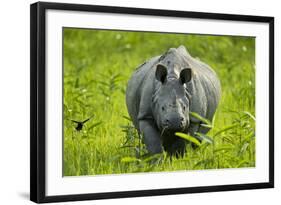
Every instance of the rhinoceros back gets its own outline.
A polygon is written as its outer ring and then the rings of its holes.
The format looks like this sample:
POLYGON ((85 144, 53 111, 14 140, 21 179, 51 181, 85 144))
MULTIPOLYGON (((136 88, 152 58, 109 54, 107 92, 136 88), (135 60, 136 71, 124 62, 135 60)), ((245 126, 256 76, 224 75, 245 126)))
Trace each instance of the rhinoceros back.
POLYGON ((187 87, 188 92, 191 92, 192 97, 191 108, 190 106, 191 111, 199 114, 205 118, 212 120, 214 114, 218 105, 220 98, 221 93, 221 89, 220 82, 215 72, 206 64, 198 60, 187 54, 186 58, 188 62, 192 67, 193 75, 192 83, 188 84, 187 87))

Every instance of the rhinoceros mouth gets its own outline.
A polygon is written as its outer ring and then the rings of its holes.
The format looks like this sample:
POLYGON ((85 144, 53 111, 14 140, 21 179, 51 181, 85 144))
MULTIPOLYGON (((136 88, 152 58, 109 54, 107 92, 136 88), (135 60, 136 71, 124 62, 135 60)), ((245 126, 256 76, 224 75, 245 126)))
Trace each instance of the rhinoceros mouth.
POLYGON ((186 129, 184 127, 180 128, 181 127, 176 128, 165 126, 164 126, 161 132, 161 137, 163 136, 170 135, 168 136, 173 135, 177 132, 184 132, 186 129))

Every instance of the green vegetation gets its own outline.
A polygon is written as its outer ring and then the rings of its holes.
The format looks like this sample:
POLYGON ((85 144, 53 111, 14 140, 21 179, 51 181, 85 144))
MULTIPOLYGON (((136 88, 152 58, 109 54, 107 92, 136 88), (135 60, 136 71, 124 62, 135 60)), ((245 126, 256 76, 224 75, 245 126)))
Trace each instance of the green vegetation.
POLYGON ((64 170, 64 176, 111 174, 141 172, 150 172, 184 170, 250 167, 255 167, 255 39, 250 37, 213 36, 201 35, 169 34, 138 32, 106 31, 75 29, 64 29, 64 170), (221 81, 222 89, 222 97, 213 122, 201 119, 205 126, 212 127, 211 131, 206 135, 197 132, 197 140, 190 135, 176 134, 190 142, 183 158, 168 157, 165 153, 152 156, 147 153, 145 147, 128 117, 125 100, 125 93, 127 81, 136 67, 150 58, 161 54, 171 47, 177 47, 183 44, 193 56, 210 65, 217 73, 221 81), (79 123, 73 121, 83 121, 90 118, 86 123, 79 123), (198 138, 203 139, 202 143, 198 142, 198 138), (198 144, 192 147, 192 143, 198 144))

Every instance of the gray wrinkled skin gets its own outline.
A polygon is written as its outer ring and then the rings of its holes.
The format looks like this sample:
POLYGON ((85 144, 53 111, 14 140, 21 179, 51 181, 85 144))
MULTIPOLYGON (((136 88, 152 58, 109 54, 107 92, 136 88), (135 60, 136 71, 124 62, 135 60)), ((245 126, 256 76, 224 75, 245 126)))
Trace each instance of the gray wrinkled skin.
POLYGON ((128 83, 126 93, 126 101, 128 112, 133 121, 134 126, 143 136, 145 145, 151 154, 160 153, 165 150, 170 154, 183 155, 185 149, 186 141, 174 135, 175 132, 184 132, 194 136, 195 132, 207 133, 210 130, 199 125, 201 122, 197 119, 189 116, 189 112, 195 112, 211 121, 219 102, 221 89, 219 80, 214 71, 207 65, 192 57, 186 50, 183 45, 178 48, 170 48, 166 53, 161 56, 154 57, 137 68, 128 83))

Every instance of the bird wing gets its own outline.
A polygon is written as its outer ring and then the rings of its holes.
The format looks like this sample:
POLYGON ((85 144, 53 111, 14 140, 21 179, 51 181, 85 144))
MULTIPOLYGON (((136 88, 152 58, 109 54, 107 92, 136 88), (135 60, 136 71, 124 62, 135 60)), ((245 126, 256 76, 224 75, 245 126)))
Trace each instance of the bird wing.
POLYGON ((70 119, 71 121, 76 123, 80 123, 82 122, 70 119))
POLYGON ((95 116, 93 114, 92 116, 82 122, 82 123, 86 123, 88 121, 95 116))

